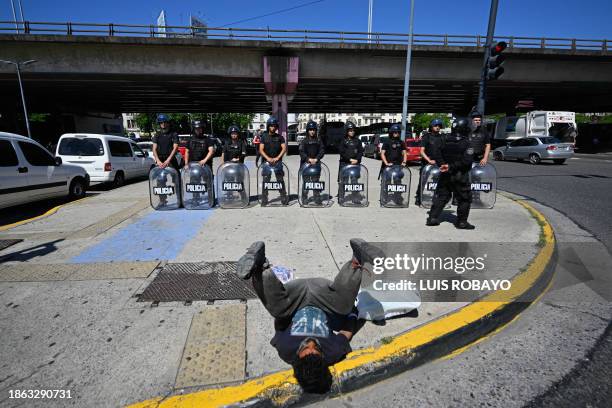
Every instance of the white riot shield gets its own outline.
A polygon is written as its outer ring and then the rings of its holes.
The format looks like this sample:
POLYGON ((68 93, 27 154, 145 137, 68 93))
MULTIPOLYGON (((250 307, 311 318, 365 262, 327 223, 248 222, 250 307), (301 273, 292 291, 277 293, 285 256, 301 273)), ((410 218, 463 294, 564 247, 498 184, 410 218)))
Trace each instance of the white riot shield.
POLYGON ((188 167, 181 170, 182 194, 183 205, 185 209, 209 209, 214 207, 214 190, 212 173, 208 165, 202 166, 195 162, 191 162, 188 167))
POLYGON ((481 167, 478 163, 474 163, 470 172, 470 182, 472 199, 471 206, 472 209, 492 209, 496 203, 497 176, 495 168, 491 163, 481 167))
POLYGON ((298 200, 301 207, 326 207, 331 205, 330 182, 330 173, 328 168, 322 161, 315 164, 305 163, 300 169, 298 176, 298 200))
POLYGON ((281 160, 273 165, 265 162, 258 167, 257 178, 257 184, 259 200, 262 206, 285 206, 289 204, 290 185, 289 184, 289 169, 281 160))
POLYGON ((150 202, 152 207, 156 210, 172 210, 180 208, 180 198, 181 190, 179 178, 179 174, 174 168, 170 167, 163 168, 155 167, 149 172, 149 182, 150 202))
POLYGON ((358 164, 354 165, 345 165, 340 169, 339 178, 338 202, 341 206, 352 207, 365 207, 369 205, 368 196, 368 170, 363 164, 358 164))
POLYGON ((244 208, 249 205, 250 193, 249 170, 244 164, 235 162, 228 162, 220 165, 217 170, 216 183, 217 199, 221 208, 228 209, 244 208))
POLYGON ((405 208, 409 206, 410 196, 411 174, 410 170, 407 167, 399 165, 395 165, 391 166, 383 167, 381 174, 381 185, 380 200, 381 206, 389 208, 405 208))

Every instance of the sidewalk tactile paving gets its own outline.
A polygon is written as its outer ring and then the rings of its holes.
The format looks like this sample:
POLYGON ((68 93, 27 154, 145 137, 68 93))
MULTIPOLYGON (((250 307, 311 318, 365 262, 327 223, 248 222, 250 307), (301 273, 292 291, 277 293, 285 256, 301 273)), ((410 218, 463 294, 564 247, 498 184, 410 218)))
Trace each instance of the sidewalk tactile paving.
POLYGON ((115 279, 144 278, 148 277, 157 266, 159 262, 123 262, 119 263, 99 263, 77 264, 40 264, 28 263, 4 265, 0 266, 0 281, 22 281, 26 282, 47 281, 74 280, 98 280, 115 279))
POLYGON ((241 279, 235 274, 236 262, 209 262, 205 263, 187 263, 167 264, 147 287, 140 297, 140 301, 153 301, 162 302, 183 301, 248 299, 255 298, 256 294, 250 282, 241 279))
POLYGON ((246 304, 237 304, 206 308, 194 316, 184 350, 176 380, 175 388, 180 388, 216 384, 244 380, 245 374, 246 352, 245 348, 246 338, 246 304))

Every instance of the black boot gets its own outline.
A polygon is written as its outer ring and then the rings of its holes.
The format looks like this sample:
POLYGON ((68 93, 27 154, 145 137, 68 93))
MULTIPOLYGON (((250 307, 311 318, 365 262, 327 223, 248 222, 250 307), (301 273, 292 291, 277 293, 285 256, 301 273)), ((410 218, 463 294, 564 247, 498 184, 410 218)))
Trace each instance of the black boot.
POLYGON ((454 224, 457 229, 459 229, 472 230, 476 228, 475 226, 466 221, 459 221, 454 224))
POLYGON ((256 241, 248 249, 245 255, 244 255, 238 260, 236 269, 238 276, 244 279, 249 279, 252 273, 263 270, 265 263, 266 265, 265 250, 265 243, 261 241, 256 241))
POLYGON ((440 225, 440 221, 436 218, 428 217, 426 221, 426 225, 429 226, 438 226, 440 225))
POLYGON ((375 258, 384 258, 385 256, 384 252, 380 249, 368 243, 362 239, 354 238, 350 240, 350 244, 353 251, 353 256, 361 266, 366 263, 373 264, 375 258))

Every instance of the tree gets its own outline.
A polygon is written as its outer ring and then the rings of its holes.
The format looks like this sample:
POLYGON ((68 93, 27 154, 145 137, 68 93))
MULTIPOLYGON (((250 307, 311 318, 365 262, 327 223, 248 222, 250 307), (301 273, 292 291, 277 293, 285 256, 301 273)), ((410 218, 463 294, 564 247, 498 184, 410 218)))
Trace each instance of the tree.
POLYGON ((422 131, 429 129, 430 122, 434 119, 441 119, 444 124, 444 128, 449 127, 450 121, 447 114, 443 113, 435 113, 431 114, 425 113, 416 113, 410 122, 413 126, 413 131, 418 134, 422 131))
POLYGON ((147 113, 140 113, 135 116, 134 119, 138 127, 142 132, 146 133, 150 133, 154 130, 154 126, 156 119, 157 114, 147 113))
POLYGON ((210 120, 212 117, 212 133, 219 135, 224 135, 229 127, 232 125, 237 125, 242 130, 247 130, 255 115, 253 114, 229 113, 213 113, 209 114, 203 113, 198 114, 192 114, 192 120, 199 120, 206 123, 205 130, 206 133, 211 133, 211 124, 210 120))

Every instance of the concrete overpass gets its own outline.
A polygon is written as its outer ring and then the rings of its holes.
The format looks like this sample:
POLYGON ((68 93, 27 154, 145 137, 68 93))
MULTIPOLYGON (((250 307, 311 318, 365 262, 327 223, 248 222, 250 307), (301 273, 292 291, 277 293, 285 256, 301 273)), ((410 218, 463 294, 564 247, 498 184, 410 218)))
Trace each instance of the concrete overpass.
MULTIPOLYGON (((73 112, 85 110, 112 112, 266 112, 271 110, 271 84, 265 82, 264 57, 285 57, 297 62, 297 82, 289 95, 287 110, 293 112, 392 112, 401 110, 406 45, 400 43, 349 41, 324 41, 260 39, 215 38, 169 38, 108 35, 72 35, 26 34, 0 34, 0 60, 38 60, 24 69, 23 76, 30 110, 41 112, 57 109, 73 112)), ((490 82, 487 112, 511 112, 518 100, 533 100, 536 108, 585 112, 612 111, 612 54, 604 41, 598 49, 581 49, 575 46, 568 49, 515 47, 507 49, 506 71, 501 80, 490 82)), ((475 45, 455 45, 447 40, 447 44, 434 45, 416 44, 414 48, 409 104, 411 112, 465 112, 475 105, 483 49, 475 45)), ((18 89, 13 66, 0 64, 0 110, 8 111, 19 107, 18 89)))

